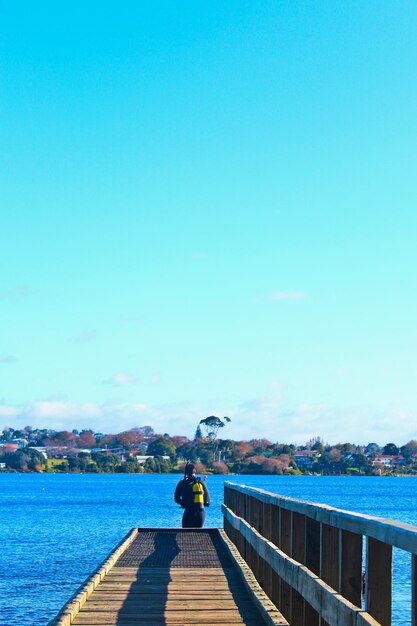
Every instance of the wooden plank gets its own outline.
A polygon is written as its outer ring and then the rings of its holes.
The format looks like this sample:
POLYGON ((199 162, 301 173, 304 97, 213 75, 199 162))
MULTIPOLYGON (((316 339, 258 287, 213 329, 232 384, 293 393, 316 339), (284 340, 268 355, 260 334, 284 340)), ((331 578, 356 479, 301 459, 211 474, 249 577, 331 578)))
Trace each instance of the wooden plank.
MULTIPOLYGON (((168 622, 164 619, 155 618, 150 621, 146 619, 142 620, 139 615, 134 622, 131 621, 127 618, 119 621, 116 617, 115 622, 110 622, 106 623, 106 626, 136 626, 139 624, 150 624, 153 626, 166 626, 171 623, 176 623, 174 622, 168 622)), ((204 621, 206 622, 200 621, 205 618, 200 617, 198 618, 192 618, 186 621, 183 625, 191 624, 194 626, 209 626, 210 622, 204 621)), ((258 618, 253 619, 249 619, 245 620, 245 626, 260 626, 258 618)), ((98 622, 92 622, 88 620, 83 622, 79 626, 96 626, 98 622)), ((234 622, 224 622, 220 621, 216 622, 216 626, 229 626, 234 622)), ((240 624, 243 622, 237 622, 240 624)))
MULTIPOLYGON (((171 620, 174 619, 181 619, 183 622, 189 618, 191 613, 195 613, 195 617, 202 620, 202 608, 192 611, 179 609, 168 610, 163 606, 152 610, 148 608, 144 609, 140 609, 140 618, 151 618, 159 615, 171 620)), ((77 616, 74 623, 87 619, 91 620, 96 619, 100 620, 104 617, 111 619, 114 616, 129 616, 129 619, 133 620, 137 614, 138 610, 119 610, 102 609, 104 610, 89 611, 81 610, 77 616)), ((241 618, 245 615, 249 618, 253 618, 258 615, 253 608, 246 611, 232 608, 228 609, 222 609, 204 610, 204 617, 209 616, 211 620, 220 619, 226 621, 230 618, 241 618)))
POLYGON ((101 589, 131 589, 133 592, 139 588, 152 590, 155 589, 189 589, 192 584, 194 589, 203 591, 208 588, 214 591, 220 589, 232 589, 240 584, 238 580, 232 580, 220 582, 213 582, 209 583, 205 582, 195 582, 193 585, 192 581, 188 582, 174 581, 167 583, 163 583, 151 580, 147 582, 143 581, 139 581, 132 583, 117 583, 104 580, 101 584, 101 589))
MULTIPOLYGON (((103 590, 103 583, 97 587, 94 593, 95 597, 99 596, 104 598, 109 596, 113 597, 142 596, 158 597, 163 595, 173 597, 195 597, 199 598, 213 597, 213 591, 210 587, 202 590, 189 589, 185 590, 181 588, 174 587, 169 589, 160 588, 160 589, 151 590, 147 587, 143 589, 139 588, 135 590, 129 589, 124 590, 109 588, 103 590)), ((228 597, 232 591, 229 587, 215 591, 215 597, 228 597)), ((241 586, 237 586, 233 591, 233 597, 237 596, 241 586)), ((245 595, 244 591, 240 592, 245 595)))
POLYGON ((185 608, 192 610, 198 607, 202 610, 206 609, 214 609, 247 608, 254 605, 248 597, 240 596, 235 597, 231 596, 218 598, 214 600, 208 597, 204 598, 194 598, 190 597, 186 598, 169 596, 167 597, 160 596, 152 598, 137 597, 103 599, 99 597, 92 602, 91 599, 83 606, 81 610, 89 611, 93 609, 104 608, 112 609, 116 607, 120 609, 124 608, 128 609, 132 607, 136 609, 139 607, 144 608, 151 608, 164 606, 169 609, 178 608, 185 608))
POLYGON ((258 624, 260 618, 253 612, 246 614, 238 610, 234 610, 206 611, 202 609, 193 611, 191 610, 166 611, 156 610, 152 612, 147 609, 145 610, 141 609, 137 611, 127 612, 111 612, 107 611, 86 613, 79 613, 73 623, 78 624, 85 622, 104 622, 105 624, 117 620, 117 624, 121 624, 123 619, 131 621, 139 618, 143 620, 145 618, 150 622, 163 619, 168 623, 186 623, 192 620, 199 621, 206 619, 207 623, 235 621, 244 623, 248 620, 256 620, 258 617, 258 624))
POLYGON ((221 626, 228 626, 232 624, 245 624, 245 626, 260 626, 259 618, 249 618, 243 619, 239 616, 206 616, 199 613, 188 617, 181 615, 176 617, 172 616, 169 620, 162 616, 144 616, 128 617, 122 618, 116 615, 112 616, 107 615, 94 618, 77 618, 76 624, 79 626, 136 626, 139 624, 168 626, 171 624, 177 624, 181 626, 187 626, 192 624, 194 626, 208 626, 212 625, 221 626))
POLYGON ((384 543, 368 537, 367 544, 366 589, 366 607, 368 612, 383 626, 391 626, 392 610, 392 547, 384 543))
POLYGON ((194 589, 205 589, 209 586, 211 588, 220 588, 227 587, 230 585, 239 584, 239 580, 234 578, 222 580, 222 579, 210 581, 190 580, 181 581, 180 579, 170 581, 168 580, 154 579, 150 578, 146 580, 142 579, 138 579, 134 581, 127 581, 119 580, 121 581, 103 579, 102 585, 118 587, 129 587, 133 588, 138 586, 142 587, 149 586, 166 588, 168 586, 172 588, 177 585, 188 586, 193 585, 194 589))

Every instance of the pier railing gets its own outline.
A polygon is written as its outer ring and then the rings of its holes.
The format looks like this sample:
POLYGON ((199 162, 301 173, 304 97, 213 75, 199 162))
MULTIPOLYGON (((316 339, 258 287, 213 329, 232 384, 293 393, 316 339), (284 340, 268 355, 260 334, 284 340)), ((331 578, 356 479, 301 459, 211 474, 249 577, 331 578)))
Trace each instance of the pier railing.
POLYGON ((417 626, 417 528, 409 525, 281 496, 258 489, 229 483, 225 484, 223 511, 225 531, 252 570, 263 589, 292 626, 356 626, 373 625, 392 626, 392 558, 393 546, 411 553, 412 583, 412 625, 417 626), (366 552, 365 571, 363 577, 363 559, 364 547, 366 552))

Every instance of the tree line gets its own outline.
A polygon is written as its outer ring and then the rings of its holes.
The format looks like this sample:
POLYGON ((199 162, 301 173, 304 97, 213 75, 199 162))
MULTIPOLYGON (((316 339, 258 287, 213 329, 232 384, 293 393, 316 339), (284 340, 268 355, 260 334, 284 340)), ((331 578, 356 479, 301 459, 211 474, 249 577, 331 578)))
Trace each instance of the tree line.
POLYGON ((95 432, 91 429, 55 431, 50 429, 34 429, 29 426, 22 429, 5 428, 0 441, 0 463, 4 464, 6 470, 25 471, 109 472, 130 473, 163 473, 180 471, 186 461, 194 461, 200 473, 287 474, 311 473, 326 474, 358 474, 417 473, 417 441, 411 440, 400 446, 390 442, 382 446, 373 442, 363 445, 348 443, 327 444, 321 437, 314 437, 301 446, 293 444, 274 442, 264 438, 245 440, 221 439, 219 434, 230 419, 211 416, 199 422, 193 439, 180 435, 158 434, 149 426, 142 426, 118 433, 106 434, 95 432), (7 445, 14 442, 27 444, 14 451, 10 451, 7 445), (140 456, 151 457, 142 462, 137 462, 140 456), (46 450, 48 459, 36 448, 46 450))

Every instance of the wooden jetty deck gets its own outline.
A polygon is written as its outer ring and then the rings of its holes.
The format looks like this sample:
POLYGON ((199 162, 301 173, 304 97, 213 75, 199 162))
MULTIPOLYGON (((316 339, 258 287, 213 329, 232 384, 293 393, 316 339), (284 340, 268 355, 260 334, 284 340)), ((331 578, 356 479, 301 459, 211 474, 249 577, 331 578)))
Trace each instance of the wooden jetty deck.
POLYGON ((106 565, 94 575, 51 624, 62 626, 73 624, 77 626, 136 626, 141 625, 160 626, 165 625, 222 626, 243 625, 252 626, 288 624, 261 588, 250 570, 224 532, 217 529, 195 529, 191 530, 173 529, 134 529, 120 548, 111 556, 106 565))
POLYGON ((392 626, 392 561, 394 548, 409 554, 411 584, 409 591, 410 625, 417 626, 417 528, 406 524, 273 494, 256 488, 226 482, 223 506, 224 529, 134 529, 64 607, 49 626, 133 626, 144 624, 151 626, 173 625, 214 626, 246 625, 337 626, 392 626))

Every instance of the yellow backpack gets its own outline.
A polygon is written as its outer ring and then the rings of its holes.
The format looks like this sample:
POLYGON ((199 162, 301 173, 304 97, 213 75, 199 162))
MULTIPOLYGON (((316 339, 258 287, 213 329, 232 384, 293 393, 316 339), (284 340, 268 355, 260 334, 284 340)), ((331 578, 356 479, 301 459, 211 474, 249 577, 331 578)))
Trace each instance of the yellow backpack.
POLYGON ((193 503, 196 504, 204 504, 204 490, 202 485, 200 479, 198 479, 193 483, 192 487, 193 497, 193 503))

